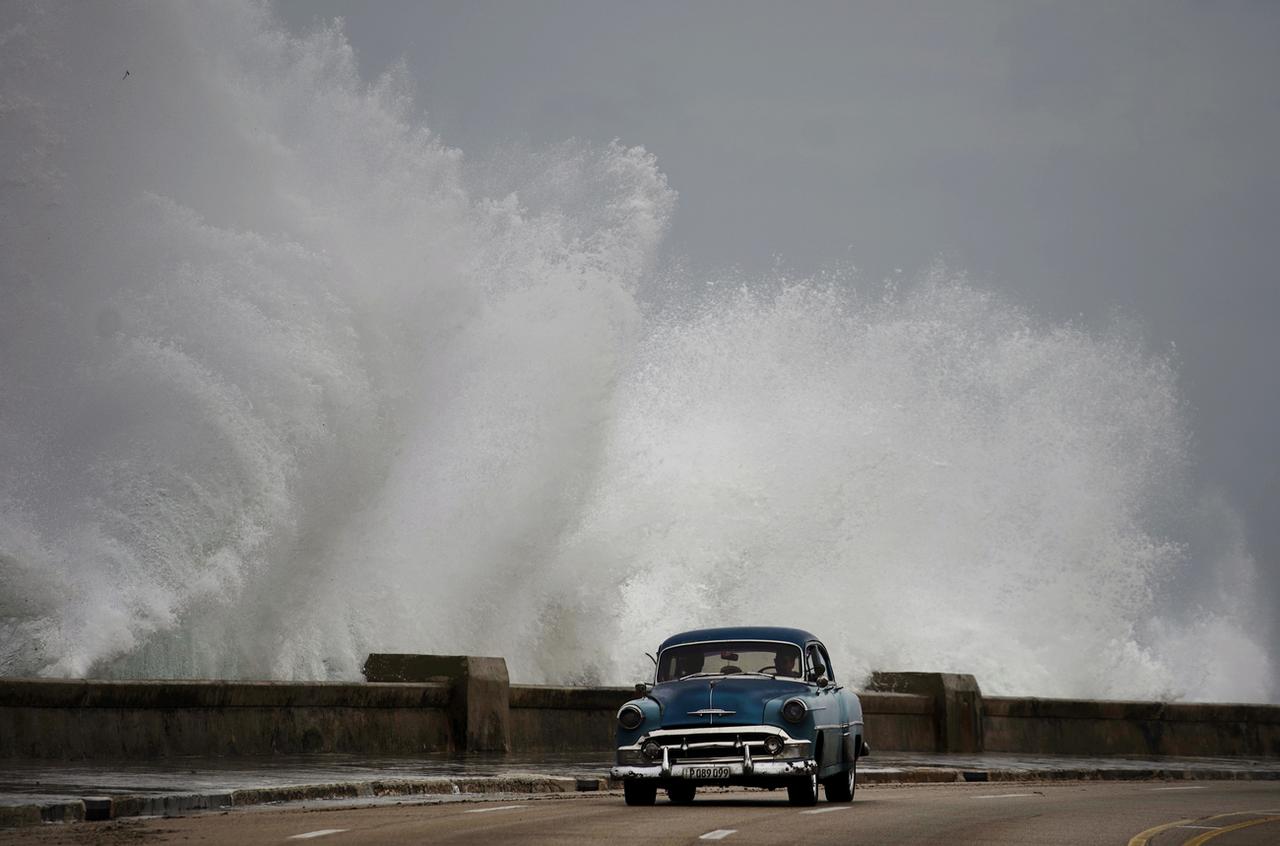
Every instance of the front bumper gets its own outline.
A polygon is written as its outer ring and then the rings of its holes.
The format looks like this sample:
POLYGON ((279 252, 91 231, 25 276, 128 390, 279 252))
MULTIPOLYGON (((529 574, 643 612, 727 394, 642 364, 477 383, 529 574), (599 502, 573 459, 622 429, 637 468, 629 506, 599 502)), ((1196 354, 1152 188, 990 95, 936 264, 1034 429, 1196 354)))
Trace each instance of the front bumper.
POLYGON ((748 765, 741 761, 730 762, 710 761, 693 764, 675 764, 666 769, 661 765, 647 766, 616 766, 611 769, 611 775, 616 778, 631 779, 686 780, 714 782, 731 781, 755 777, 766 778, 783 778, 814 774, 818 768, 814 759, 799 759, 782 761, 753 761, 748 765), (726 771, 725 775, 711 774, 706 771, 726 771))
POLYGON ((611 769, 611 776, 622 779, 652 779, 662 781, 691 781, 740 784, 782 782, 797 776, 811 775, 819 770, 809 741, 792 737, 785 731, 775 726, 741 726, 653 730, 634 744, 617 748, 618 765, 611 769), (660 757, 644 755, 641 748, 655 744, 660 748, 660 757), (766 748, 766 738, 771 742, 776 751, 771 755, 766 748))

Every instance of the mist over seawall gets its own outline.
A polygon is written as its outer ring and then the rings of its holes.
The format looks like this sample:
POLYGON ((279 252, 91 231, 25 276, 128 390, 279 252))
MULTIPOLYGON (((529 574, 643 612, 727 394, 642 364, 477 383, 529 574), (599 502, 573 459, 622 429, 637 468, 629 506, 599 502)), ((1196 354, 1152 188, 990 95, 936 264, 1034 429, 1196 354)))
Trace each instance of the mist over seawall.
POLYGON ((1274 701, 1275 663, 1258 634, 1274 623, 1252 592, 1257 572, 1232 509, 1194 481, 1194 450, 1174 357, 1151 354, 1137 326, 1119 320, 1101 332, 1044 320, 942 265, 890 287, 843 267, 812 276, 692 273, 669 259, 662 240, 678 200, 657 159, 640 147, 570 142, 497 161, 470 161, 421 123, 402 72, 366 85, 339 27, 293 38, 259 4, 88 6, 8 6, 0 15, 0 363, 0 671, 3 675, 353 679, 369 651, 505 655, 519 681, 628 682, 646 667, 642 652, 674 629, 735 622, 803 624, 821 634, 850 671, 921 669, 975 672, 989 694, 1274 701))

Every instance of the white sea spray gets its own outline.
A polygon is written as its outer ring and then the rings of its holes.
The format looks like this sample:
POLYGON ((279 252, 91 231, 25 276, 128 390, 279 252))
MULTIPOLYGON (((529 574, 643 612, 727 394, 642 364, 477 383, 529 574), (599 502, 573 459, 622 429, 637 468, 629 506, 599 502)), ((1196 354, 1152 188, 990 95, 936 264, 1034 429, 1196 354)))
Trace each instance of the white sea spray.
POLYGON ((1045 323, 941 266, 899 290, 869 285, 854 272, 721 280, 662 270, 662 238, 677 198, 653 158, 639 147, 573 142, 503 160, 467 162, 422 125, 402 70, 365 85, 340 28, 292 38, 258 4, 6 5, 0 13, 0 669, 4 675, 353 678, 371 650, 506 655, 517 680, 625 682, 644 670, 643 651, 679 628, 754 621, 807 626, 822 634, 854 681, 872 668, 973 671, 988 692, 1247 700, 1267 697, 1273 672, 1250 589, 1254 567, 1230 508, 1193 484, 1193 447, 1173 360, 1149 353, 1137 329, 1120 321, 1103 331, 1045 323))

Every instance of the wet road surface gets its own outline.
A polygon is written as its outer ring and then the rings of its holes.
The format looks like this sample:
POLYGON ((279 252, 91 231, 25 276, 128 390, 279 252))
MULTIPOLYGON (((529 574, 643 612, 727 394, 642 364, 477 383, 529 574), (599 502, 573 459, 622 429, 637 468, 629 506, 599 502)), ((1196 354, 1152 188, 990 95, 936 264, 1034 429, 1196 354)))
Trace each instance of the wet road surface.
MULTIPOLYGON (((436 777, 495 777, 519 773, 535 773, 553 776, 606 776, 613 757, 607 753, 544 753, 529 756, 484 754, 381 757, 328 754, 266 756, 253 758, 182 757, 162 760, 112 762, 10 761, 0 765, 0 804, 14 804, 41 799, 73 799, 90 795, 142 794, 147 796, 305 784, 341 784, 373 779, 436 777)), ((1105 758, 995 754, 978 755, 877 752, 859 764, 859 776, 866 781, 912 781, 902 774, 921 769, 955 770, 973 773, 1000 773, 1015 777, 1076 779, 1138 777, 1248 777, 1267 772, 1269 778, 1280 774, 1280 760, 1229 758, 1105 758)))
POLYGON ((124 844, 129 843, 252 844, 480 844, 503 843, 570 844, 697 844, 714 841, 730 844, 804 843, 809 844, 1126 844, 1133 846, 1272 846, 1280 842, 1280 782, 1203 782, 1189 785, 1157 782, 1034 783, 861 786, 852 805, 822 803, 812 808, 792 807, 781 792, 733 790, 701 793, 691 806, 673 806, 661 798, 655 807, 627 807, 618 793, 574 794, 556 798, 502 797, 483 802, 451 800, 354 808, 325 803, 205 813, 187 817, 44 826, 0 832, 0 844, 124 844))

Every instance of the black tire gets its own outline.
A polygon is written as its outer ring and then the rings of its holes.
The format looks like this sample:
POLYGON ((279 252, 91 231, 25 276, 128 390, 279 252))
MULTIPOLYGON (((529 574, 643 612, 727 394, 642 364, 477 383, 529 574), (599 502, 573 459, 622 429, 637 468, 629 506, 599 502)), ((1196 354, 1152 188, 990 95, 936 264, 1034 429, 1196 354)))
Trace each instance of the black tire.
POLYGON ((633 806, 651 806, 655 804, 656 798, 657 785, 652 782, 629 780, 624 782, 624 796, 626 805, 633 806))
POLYGON ((669 799, 673 804, 685 805, 693 803, 696 792, 696 785, 689 783, 682 783, 667 787, 666 792, 669 799))
POLYGON ((794 778, 788 783, 787 787, 790 804, 800 806, 811 806, 817 804, 818 798, 818 780, 816 774, 794 778))
POLYGON ((856 758, 850 768, 824 780, 823 785, 827 801, 839 803, 847 803, 853 800, 856 787, 856 769, 857 763, 856 758))

